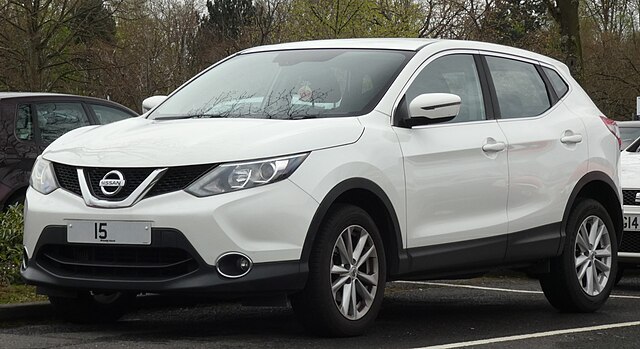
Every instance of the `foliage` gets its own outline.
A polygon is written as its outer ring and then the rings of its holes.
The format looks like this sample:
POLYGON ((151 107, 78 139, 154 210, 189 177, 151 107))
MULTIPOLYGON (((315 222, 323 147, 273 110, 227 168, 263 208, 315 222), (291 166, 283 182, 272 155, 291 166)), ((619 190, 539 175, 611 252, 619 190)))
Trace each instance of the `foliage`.
POLYGON ((138 110, 143 99, 154 94, 167 94, 198 72, 224 57, 252 46, 299 40, 364 37, 429 37, 480 40, 524 48, 554 57, 570 65, 574 73, 603 112, 616 119, 627 119, 635 109, 635 96, 640 93, 640 1, 561 0, 92 0, 0 0, 0 91, 23 90, 73 93, 111 99, 138 110))
POLYGON ((20 264, 22 259, 23 223, 23 209, 22 205, 10 206, 7 211, 0 213, 0 285, 4 285, 21 281, 19 273, 20 264))
POLYGON ((86 74, 98 68, 87 57, 91 50, 91 45, 104 43, 112 37, 115 23, 103 0, 8 0, 0 5, 0 67, 0 80, 8 89, 19 90, 44 91, 65 90, 81 81, 85 81, 86 74))
POLYGON ((418 37, 422 24, 421 5, 417 1, 395 0, 378 1, 374 0, 293 0, 288 30, 291 39, 296 40, 365 37, 418 37))
POLYGON ((207 0, 206 6, 208 13, 203 19, 203 24, 201 28, 209 31, 216 37, 220 39, 226 39, 235 40, 241 37, 243 30, 251 24, 256 12, 256 8, 251 0, 207 0))
POLYGON ((482 26, 486 29, 484 34, 490 38, 495 38, 495 42, 500 44, 516 46, 523 41, 530 35, 539 31, 547 24, 546 12, 547 8, 542 0, 503 0, 496 2, 494 6, 489 10, 482 20, 482 26))

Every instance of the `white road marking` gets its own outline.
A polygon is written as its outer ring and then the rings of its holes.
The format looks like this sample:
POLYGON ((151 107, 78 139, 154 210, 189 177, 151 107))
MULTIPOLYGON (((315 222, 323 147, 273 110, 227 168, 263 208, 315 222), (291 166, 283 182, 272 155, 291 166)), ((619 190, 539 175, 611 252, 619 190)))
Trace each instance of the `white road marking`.
POLYGON ((439 345, 424 347, 414 349, 441 349, 460 348, 470 346, 484 345, 503 342, 514 341, 545 337, 569 334, 584 332, 588 332, 618 328, 637 326, 640 326, 640 321, 634 321, 632 322, 628 322, 586 327, 550 331, 527 334, 510 336, 487 339, 462 342, 439 345))
MULTIPOLYGON (((522 290, 490 287, 469 285, 461 284, 456 284, 436 282, 418 281, 396 281, 396 283, 413 284, 419 285, 436 286, 444 287, 465 288, 481 290, 490 291, 506 292, 513 293, 536 294, 543 294, 543 291, 522 290)), ((640 296, 616 295, 610 295, 610 298, 633 299, 640 299, 640 296)))
POLYGON ((519 290, 513 289, 499 288, 479 286, 460 284, 455 284, 435 282, 417 281, 397 281, 397 283, 414 284, 420 285, 437 286, 446 287, 465 288, 482 290, 493 291, 507 292, 516 293, 539 294, 543 294, 543 291, 519 290))

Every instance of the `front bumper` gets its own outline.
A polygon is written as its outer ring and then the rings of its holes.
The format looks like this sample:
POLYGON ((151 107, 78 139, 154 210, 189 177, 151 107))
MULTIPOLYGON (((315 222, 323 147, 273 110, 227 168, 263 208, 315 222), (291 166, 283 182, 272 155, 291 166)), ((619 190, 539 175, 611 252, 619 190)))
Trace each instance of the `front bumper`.
POLYGON ((105 290, 132 290, 146 292, 205 292, 209 293, 236 292, 248 293, 289 292, 301 289, 306 279, 306 266, 299 262, 309 225, 319 205, 312 197, 288 180, 269 185, 205 198, 197 198, 182 191, 147 198, 128 208, 102 208, 88 207, 80 196, 61 189, 56 190, 47 196, 30 189, 27 193, 25 209, 25 231, 24 242, 27 262, 22 274, 27 283, 54 288, 105 290), (67 242, 66 220, 80 220, 151 221, 151 245, 81 244, 67 242), (230 279, 219 275, 215 267, 218 257, 229 252, 239 252, 253 260, 253 269, 242 278, 230 279), (129 261, 152 261, 157 264, 136 271, 137 266, 118 265, 118 259, 129 261), (192 260, 162 259, 159 255, 174 253, 176 249, 186 252, 192 260), (97 260, 90 259, 99 255, 97 260))
POLYGON ((255 264, 252 269, 245 277, 238 279, 229 279, 219 275, 215 268, 206 264, 181 232, 172 229, 154 228, 152 232, 152 244, 141 248, 126 246, 98 246, 87 244, 75 244, 71 246, 66 242, 66 226, 50 226, 45 228, 31 258, 21 270, 22 276, 28 283, 51 289, 79 289, 109 291, 127 291, 161 293, 173 293, 230 294, 234 296, 275 293, 292 293, 302 289, 306 281, 307 272, 306 265, 297 261, 291 261, 255 264), (184 251, 184 260, 172 263, 174 267, 167 267, 166 261, 161 260, 162 254, 175 256, 174 250, 184 251), (76 258, 71 259, 69 253, 60 252, 64 250, 69 251, 68 247, 73 247, 76 258))

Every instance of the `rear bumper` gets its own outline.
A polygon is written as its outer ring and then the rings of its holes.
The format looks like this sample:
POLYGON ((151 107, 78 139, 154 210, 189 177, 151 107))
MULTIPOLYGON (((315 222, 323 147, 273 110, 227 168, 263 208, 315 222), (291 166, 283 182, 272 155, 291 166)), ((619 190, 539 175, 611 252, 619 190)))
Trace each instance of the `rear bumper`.
POLYGON ((49 226, 44 229, 30 258, 20 272, 27 283, 39 286, 45 289, 75 290, 128 291, 156 293, 188 293, 233 296, 293 293, 304 288, 307 276, 307 265, 298 261, 284 261, 254 264, 250 272, 242 278, 232 279, 221 276, 215 268, 203 260, 181 232, 173 229, 153 228, 152 233, 152 244, 146 247, 106 246, 95 246, 83 244, 69 244, 66 240, 66 226, 49 226), (164 273, 159 270, 165 262, 161 260, 161 255, 168 250, 182 250, 187 257, 183 267, 164 273), (63 247, 66 253, 58 253, 55 247, 63 247))

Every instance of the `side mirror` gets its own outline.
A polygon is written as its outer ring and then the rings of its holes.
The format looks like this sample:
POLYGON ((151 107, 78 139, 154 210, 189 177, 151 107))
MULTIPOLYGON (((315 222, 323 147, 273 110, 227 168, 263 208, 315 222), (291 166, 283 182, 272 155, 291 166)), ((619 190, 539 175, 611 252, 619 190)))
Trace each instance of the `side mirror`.
POLYGON ((155 96, 149 97, 145 99, 142 103, 142 112, 143 114, 149 111, 167 99, 167 96, 161 95, 157 95, 155 96))
POLYGON ((460 111, 461 99, 458 95, 446 93, 430 93, 428 94, 422 94, 414 98, 409 105, 409 120, 407 120, 408 126, 426 125, 436 123, 449 121, 456 117, 460 111))

